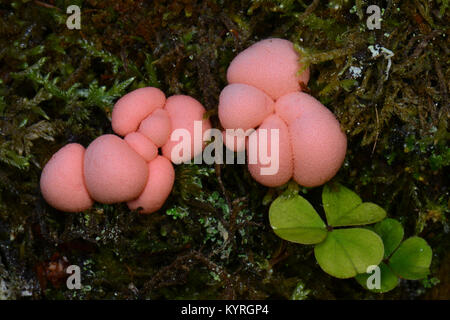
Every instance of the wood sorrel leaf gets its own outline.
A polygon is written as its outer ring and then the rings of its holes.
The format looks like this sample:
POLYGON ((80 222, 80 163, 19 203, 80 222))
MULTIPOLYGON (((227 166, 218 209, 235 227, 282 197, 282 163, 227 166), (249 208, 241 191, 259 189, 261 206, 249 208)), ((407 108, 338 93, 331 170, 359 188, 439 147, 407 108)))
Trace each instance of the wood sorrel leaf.
POLYGON ((316 259, 323 270, 333 276, 339 278, 348 278, 356 276, 357 274, 366 272, 368 266, 373 265, 378 265, 382 260, 384 252, 383 244, 381 238, 375 232, 365 229, 357 228, 351 229, 339 229, 329 232, 326 240, 316 246, 314 251, 316 259))
MULTIPOLYGON (((382 293, 390 291, 398 285, 399 279, 386 264, 382 262, 379 266, 380 270, 379 277, 380 275, 380 288, 375 288, 369 289, 367 285, 367 281, 374 273, 366 273, 358 274, 355 278, 363 287, 370 291, 378 293, 382 293)), ((373 284, 373 282, 369 279, 369 283, 373 284)))
POLYGON ((396 274, 407 280, 416 280, 424 278, 428 275, 432 257, 432 251, 425 240, 417 236, 406 239, 393 254, 389 260, 389 265, 396 274))
POLYGON ((384 255, 387 259, 397 248, 400 244, 403 239, 404 234, 404 230, 400 222, 394 219, 389 218, 377 223, 374 227, 374 231, 382 238, 384 246, 384 255))
POLYGON ((281 195, 271 205, 269 211, 269 218, 271 226, 276 234, 283 239, 293 242, 304 244, 314 244, 319 243, 325 239, 327 235, 326 225, 308 201, 299 195, 289 196, 289 197, 281 195))
POLYGON ((363 225, 377 222, 383 219, 386 215, 385 210, 377 205, 369 202, 363 203, 361 199, 357 194, 345 187, 337 183, 325 185, 322 194, 322 199, 328 225, 335 227, 344 226, 363 225))
POLYGON ((361 198, 355 193, 349 189, 338 183, 329 183, 324 186, 322 194, 322 200, 327 220, 328 225, 334 226, 341 216, 347 212, 359 206, 362 202, 361 198))

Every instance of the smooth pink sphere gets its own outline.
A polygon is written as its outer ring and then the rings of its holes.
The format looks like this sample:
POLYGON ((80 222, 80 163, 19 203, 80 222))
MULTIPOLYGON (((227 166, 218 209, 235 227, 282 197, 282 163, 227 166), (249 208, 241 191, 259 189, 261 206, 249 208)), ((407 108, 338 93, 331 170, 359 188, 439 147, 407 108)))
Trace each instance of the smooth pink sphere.
POLYGON ((144 135, 138 132, 133 132, 126 135, 124 139, 129 145, 135 151, 148 162, 154 159, 158 154, 158 149, 156 145, 144 135))
POLYGON ((132 211, 142 207, 141 213, 152 213, 160 209, 170 194, 174 183, 175 176, 175 172, 171 162, 164 157, 159 156, 148 163, 148 172, 149 170, 148 180, 144 190, 137 199, 127 202, 128 206, 132 211))
POLYGON ((261 126, 249 137, 247 147, 248 170, 254 179, 265 186, 274 187, 283 185, 291 179, 293 172, 293 168, 292 153, 288 128, 284 121, 276 115, 271 115, 265 119, 261 126), (275 174, 264 175, 260 172, 262 168, 269 168, 272 164, 262 164, 263 160, 260 153, 260 140, 266 137, 262 134, 261 130, 266 130, 267 144, 267 151, 262 149, 264 155, 268 155, 272 162, 278 161, 278 170, 275 174), (273 144, 278 150, 278 157, 274 154, 271 153, 271 148, 273 144), (278 146, 276 143, 275 136, 272 130, 278 130, 278 146), (251 153, 253 153, 257 163, 255 164, 251 164, 251 153), (258 145, 252 148, 251 144, 257 141, 258 145), (251 140, 256 137, 258 139, 251 140))
POLYGON ((188 161, 201 153, 205 145, 203 141, 203 135, 211 126, 209 119, 204 119, 205 109, 197 100, 189 96, 183 95, 175 95, 168 98, 164 109, 168 112, 171 122, 172 136, 175 130, 184 128, 190 137, 190 144, 184 142, 181 138, 175 141, 170 138, 162 148, 163 157, 164 156, 172 161, 173 163, 178 164, 188 161), (172 148, 181 143, 185 144, 185 148, 190 148, 190 155, 180 151, 180 159, 172 159, 172 148), (194 132, 194 127, 195 121, 198 121, 202 128, 197 135, 194 132), (197 139, 196 143, 193 142, 197 139))
POLYGON ((282 98, 286 110, 296 108, 300 110, 298 116, 293 118, 289 125, 289 129, 292 145, 294 165, 294 173, 293 177, 296 182, 305 187, 313 187, 321 185, 330 180, 337 172, 342 165, 345 158, 347 143, 346 135, 342 131, 339 123, 332 112, 314 98, 304 93, 293 93, 282 98))
POLYGON ((245 130, 259 126, 264 120, 264 119, 274 112, 274 101, 264 92, 254 87, 243 84, 230 84, 223 89, 220 95, 218 110, 219 118, 222 125, 225 129, 241 128, 245 130))
POLYGON ((312 96, 306 93, 302 92, 296 92, 285 95, 277 100, 275 104, 275 110, 276 114, 280 116, 288 125, 303 115, 312 113, 316 115, 323 114, 323 116, 330 116, 334 117, 330 110, 323 105, 316 99, 312 96))
POLYGON ((162 147, 168 140, 170 135, 171 129, 171 125, 170 118, 168 112, 164 109, 157 109, 151 114, 141 122, 140 126, 138 131, 144 135, 152 141, 158 147, 162 147))
POLYGON ((83 211, 90 208, 93 204, 93 200, 89 194, 84 181, 83 170, 84 157, 85 153, 85 148, 79 144, 75 143, 71 143, 63 147, 52 156, 43 169, 40 180, 40 188, 43 196, 48 203, 53 207, 59 210, 69 212, 76 212, 83 211))
POLYGON ((230 150, 236 152, 240 152, 245 151, 247 142, 248 142, 248 137, 256 130, 252 129, 249 129, 249 131, 243 131, 245 130, 239 131, 235 130, 234 133, 227 132, 227 130, 222 131, 222 137, 224 145, 230 150))
POLYGON ((127 201, 137 198, 143 190, 147 182, 148 174, 148 166, 145 160, 136 152, 122 139, 115 135, 107 134, 96 138, 88 147, 85 154, 84 167, 84 173, 86 186, 91 197, 98 202, 108 204, 127 201))
POLYGON ((300 81, 307 85, 309 78, 309 69, 304 70, 300 75, 299 72, 303 66, 299 61, 300 57, 294 48, 293 43, 287 40, 275 38, 271 38, 257 42, 237 55, 232 61, 227 71, 227 79, 229 83, 238 83, 250 85, 259 89, 267 93, 271 98, 275 100, 284 95, 292 92, 301 91, 300 81))
POLYGON ((124 136, 137 130, 142 120, 143 120, 155 110, 164 106, 166 100, 165 95, 160 89, 152 87, 145 87, 133 91, 125 95, 116 102, 112 112, 112 127, 115 133, 121 136, 124 136))

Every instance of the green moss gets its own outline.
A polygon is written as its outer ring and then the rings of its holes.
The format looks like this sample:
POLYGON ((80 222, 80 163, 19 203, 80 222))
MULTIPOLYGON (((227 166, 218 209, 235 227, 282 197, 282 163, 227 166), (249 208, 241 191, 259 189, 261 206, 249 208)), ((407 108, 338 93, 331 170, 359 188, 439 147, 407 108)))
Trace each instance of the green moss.
MULTIPOLYGON (((434 251, 431 279, 437 274, 448 248, 448 184, 446 174, 450 159, 448 144, 448 59, 446 23, 449 19, 448 1, 389 2, 390 8, 385 7, 381 30, 366 30, 365 1, 209 1, 207 7, 192 1, 57 1, 47 7, 31 0, 0 4, 0 220, 0 269, 7 265, 8 285, 21 289, 27 284, 34 298, 70 299, 113 298, 289 298, 298 283, 303 283, 302 292, 309 298, 380 298, 349 282, 328 278, 313 264, 312 248, 285 244, 272 233, 267 217, 269 202, 282 192, 284 187, 269 190, 254 182, 245 166, 180 165, 176 169, 176 183, 170 198, 160 212, 145 217, 130 211, 123 204, 107 206, 99 205, 81 214, 64 214, 49 207, 40 195, 38 182, 42 168, 54 152, 68 142, 78 142, 86 146, 98 135, 111 132, 110 121, 111 109, 116 99, 130 90, 149 85, 159 87, 169 95, 182 93, 193 96, 205 105, 214 127, 218 127, 217 106, 220 91, 226 84, 226 70, 233 56, 259 39, 274 36, 292 40, 304 54, 304 60, 311 68, 310 92, 335 113, 348 137, 348 155, 337 177, 368 201, 376 202, 402 223, 409 234, 417 234, 426 239, 434 251), (56 251, 82 267, 84 290, 74 292, 49 285, 41 291, 36 267, 49 260, 56 251), (82 9, 82 31, 65 28, 65 6, 79 2, 82 9)), ((430 280, 418 289, 403 283, 383 298, 417 298, 444 284, 430 280)), ((320 193, 315 189, 303 189, 306 198, 317 208, 320 204, 320 193)))

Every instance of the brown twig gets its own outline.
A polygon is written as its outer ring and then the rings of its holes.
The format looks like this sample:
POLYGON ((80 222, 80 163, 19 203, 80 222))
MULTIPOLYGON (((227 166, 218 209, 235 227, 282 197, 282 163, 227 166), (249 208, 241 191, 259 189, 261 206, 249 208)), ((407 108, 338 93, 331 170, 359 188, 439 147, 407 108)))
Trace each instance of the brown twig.
POLYGON ((216 164, 215 167, 216 176, 221 190, 224 197, 226 201, 230 211, 230 213, 233 207, 231 202, 229 198, 223 183, 221 176, 221 166, 220 164, 216 164))
POLYGON ((440 90, 443 97, 443 101, 447 101, 447 86, 445 78, 443 73, 442 68, 437 57, 434 57, 435 67, 436 73, 438 77, 439 81, 440 90))
POLYGON ((371 156, 373 156, 377 143, 379 135, 379 119, 377 107, 375 105, 376 122, 376 135, 374 145, 372 151, 371 156))
POLYGON ((314 0, 306 9, 299 17, 300 22, 301 21, 303 20, 309 15, 316 9, 320 2, 320 0, 314 0))
POLYGON ((59 11, 63 11, 61 9, 53 5, 40 1, 35 0, 34 3, 40 6, 51 9, 55 9, 59 11))

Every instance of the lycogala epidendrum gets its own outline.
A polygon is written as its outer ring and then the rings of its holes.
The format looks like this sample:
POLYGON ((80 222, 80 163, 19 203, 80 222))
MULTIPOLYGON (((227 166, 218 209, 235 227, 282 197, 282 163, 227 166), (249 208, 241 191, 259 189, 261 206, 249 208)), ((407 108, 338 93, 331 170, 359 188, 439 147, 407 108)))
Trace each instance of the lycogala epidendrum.
POLYGON ((171 161, 176 164, 193 162, 195 164, 224 164, 245 164, 245 151, 234 153, 235 147, 240 150, 248 149, 248 164, 261 164, 260 175, 273 175, 277 173, 279 169, 279 158, 280 152, 279 129, 258 129, 260 130, 249 129, 245 131, 242 129, 226 129, 225 134, 226 138, 225 159, 223 149, 224 139, 221 131, 217 129, 213 128, 203 131, 202 125, 202 121, 195 121, 193 136, 189 130, 181 128, 175 130, 171 133, 170 140, 176 143, 173 148, 171 154, 171 161), (193 150, 201 150, 201 146, 209 141, 202 152, 196 152, 192 161, 193 150))

